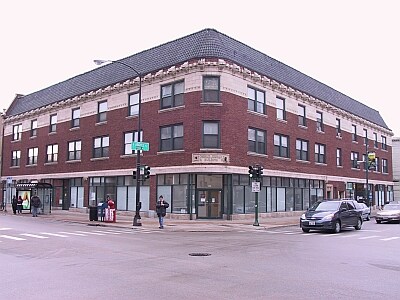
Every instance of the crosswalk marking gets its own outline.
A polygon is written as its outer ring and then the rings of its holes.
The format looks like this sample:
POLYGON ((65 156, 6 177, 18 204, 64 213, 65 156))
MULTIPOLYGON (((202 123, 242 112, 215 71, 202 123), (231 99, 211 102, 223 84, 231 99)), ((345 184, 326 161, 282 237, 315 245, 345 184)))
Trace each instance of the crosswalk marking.
POLYGON ((96 230, 93 232, 96 232, 110 234, 118 235, 122 233, 117 232, 107 231, 96 230))
POLYGON ((64 234, 78 236, 88 236, 86 234, 71 232, 59 232, 60 234, 64 234))
POLYGON ((60 237, 67 238, 68 236, 60 234, 52 233, 43 232, 39 233, 42 234, 56 237, 60 237))
POLYGON ((74 232, 80 233, 92 235, 105 235, 102 233, 95 232, 85 231, 76 231, 74 232))
POLYGON ((0 228, 0 232, 1 231, 11 230, 11 228, 2 227, 4 228, 0 228))
POLYGON ((21 235, 40 239, 46 239, 49 237, 43 236, 32 234, 27 233, 23 233, 19 235, 21 235))
POLYGON ((357 234, 349 234, 347 235, 337 236, 341 238, 346 238, 358 236, 357 234))
POLYGON ((365 236, 367 237, 363 237, 357 238, 361 240, 376 238, 381 237, 379 236, 365 236))
POLYGON ((381 239, 379 240, 385 241, 389 241, 393 240, 400 239, 400 237, 392 237, 388 238, 381 239))
POLYGON ((27 239, 12 236, 6 235, 0 235, 0 237, 13 240, 20 241, 25 240, 27 239))

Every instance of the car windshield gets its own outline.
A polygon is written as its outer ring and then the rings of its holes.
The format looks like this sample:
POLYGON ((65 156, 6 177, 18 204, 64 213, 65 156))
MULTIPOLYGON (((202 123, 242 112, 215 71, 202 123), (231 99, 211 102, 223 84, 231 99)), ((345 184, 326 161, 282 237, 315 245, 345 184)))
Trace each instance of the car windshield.
POLYGON ((312 211, 334 211, 338 210, 340 203, 341 202, 335 201, 326 201, 322 202, 317 202, 312 205, 309 210, 312 211))
POLYGON ((383 208, 383 210, 400 210, 400 205, 394 204, 388 204, 390 205, 385 205, 383 208))

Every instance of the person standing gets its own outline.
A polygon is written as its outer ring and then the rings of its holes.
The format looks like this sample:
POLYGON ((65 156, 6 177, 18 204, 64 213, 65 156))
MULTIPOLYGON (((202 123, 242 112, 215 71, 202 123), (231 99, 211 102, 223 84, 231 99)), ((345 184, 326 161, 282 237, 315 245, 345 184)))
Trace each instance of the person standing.
POLYGON ((39 197, 38 197, 36 193, 33 197, 32 195, 31 201, 32 215, 32 217, 37 217, 38 215, 38 210, 41 205, 41 202, 39 197))
POLYGON ((12 199, 12 206, 13 214, 15 215, 17 211, 17 199, 15 195, 14 195, 12 199))
POLYGON ((162 229, 164 228, 164 218, 166 214, 166 210, 169 206, 169 203, 165 201, 162 195, 160 195, 156 205, 156 212, 159 219, 159 228, 162 229))
POLYGON ((22 196, 18 196, 17 203, 17 210, 18 214, 21 214, 22 213, 23 201, 21 197, 22 196))

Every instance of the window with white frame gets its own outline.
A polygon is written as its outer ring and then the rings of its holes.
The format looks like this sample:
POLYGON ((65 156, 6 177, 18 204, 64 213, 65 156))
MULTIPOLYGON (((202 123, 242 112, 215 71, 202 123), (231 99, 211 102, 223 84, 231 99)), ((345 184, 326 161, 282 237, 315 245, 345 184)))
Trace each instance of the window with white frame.
POLYGON ((358 163, 359 157, 359 153, 357 152, 352 151, 351 154, 351 167, 355 169, 359 169, 360 168, 358 163))
POLYGON ((375 165, 375 170, 376 172, 380 172, 380 159, 377 157, 375 157, 375 163, 376 167, 375 165))
POLYGON ((27 164, 30 165, 36 165, 38 161, 38 147, 34 147, 32 148, 28 148, 28 159, 27 164))
POLYGON ((381 159, 382 165, 382 173, 386 173, 387 175, 388 171, 388 160, 383 158, 381 159))
POLYGON ((37 135, 37 120, 35 119, 36 120, 32 120, 31 123, 31 127, 30 136, 32 137, 36 137, 37 135))
POLYGON ((282 120, 286 120, 285 102, 285 99, 280 97, 276 97, 276 103, 277 115, 277 119, 282 120))
POLYGON ((93 158, 109 157, 109 136, 102 136, 100 137, 95 137, 93 140, 93 158))
POLYGON ((129 93, 128 100, 128 110, 129 108, 128 115, 131 116, 135 116, 139 114, 139 94, 137 91, 136 93, 130 94, 129 93))
POLYGON ((184 103, 184 81, 179 81, 181 82, 177 82, 170 84, 161 86, 161 109, 171 108, 173 107, 182 106, 184 103))
MULTIPOLYGON (((137 153, 137 150, 132 150, 132 142, 138 142, 139 140, 137 131, 132 131, 130 132, 125 132, 124 135, 124 150, 123 154, 125 155, 129 155, 135 153, 137 153)), ((141 131, 141 134, 140 141, 143 141, 143 131, 141 131)))
POLYGON ((368 142, 368 133, 367 129, 363 129, 364 137, 364 144, 365 146, 368 142))
POLYGON ((77 140, 73 141, 70 141, 68 144, 68 159, 69 161, 76 160, 81 160, 81 148, 82 144, 81 140, 77 140))
POLYGON ((71 128, 76 128, 80 126, 80 108, 76 108, 72 109, 72 115, 71 124, 71 128))
POLYGON ((320 163, 326 163, 326 150, 325 152, 326 146, 323 144, 316 143, 315 146, 315 162, 320 163))
POLYGON ((382 142, 382 148, 383 150, 387 150, 387 138, 385 136, 381 136, 382 142))
POLYGON ((342 150, 341 148, 337 148, 336 151, 336 165, 338 166, 342 166, 342 150))
POLYGON ((160 151, 164 151, 181 150, 183 149, 183 135, 184 133, 182 124, 174 124, 176 125, 172 125, 160 127, 160 151))
POLYGON ((323 115, 323 113, 319 111, 317 111, 316 114, 316 119, 317 131, 322 132, 324 132, 323 115))
POLYGON ((22 124, 18 124, 13 126, 13 139, 14 141, 21 140, 22 136, 22 124))
POLYGON ((98 108, 97 121, 98 123, 107 121, 107 117, 108 105, 107 101, 100 101, 102 102, 98 102, 98 108))
POLYGON ((11 166, 14 167, 18 167, 20 166, 21 152, 20 150, 14 150, 13 152, 12 150, 12 155, 11 166))
POLYGON ((373 133, 374 139, 374 147, 377 148, 378 148, 378 134, 377 133, 373 133))
POLYGON ((298 160, 309 161, 309 141, 301 139, 297 139, 296 142, 296 159, 298 160))
POLYGON ((204 76, 203 79, 203 102, 220 102, 220 77, 216 76, 204 76))
POLYGON ((257 153, 262 154, 266 154, 266 132, 263 130, 258 129, 254 128, 248 128, 248 151, 257 153))
POLYGON ((357 140, 357 127, 356 125, 352 125, 352 141, 356 142, 357 140))
POLYGON ((274 156, 280 157, 289 158, 289 137, 284 135, 279 134, 275 134, 274 137, 274 156))
POLYGON ((341 137, 341 119, 337 118, 336 119, 336 135, 339 137, 341 137))
POLYGON ((248 103, 248 110, 256 112, 263 114, 266 114, 266 103, 265 92, 251 87, 248 87, 247 91, 248 103))
POLYGON ((53 144, 51 145, 47 145, 47 151, 46 162, 57 162, 58 158, 58 144, 53 144))
POLYGON ((211 121, 203 121, 203 143, 202 147, 205 148, 220 148, 220 135, 219 122, 211 121))
POLYGON ((302 126, 306 126, 306 107, 304 105, 298 104, 298 124, 302 126))
POLYGON ((57 128, 57 114, 52 114, 54 115, 50 115, 50 121, 49 132, 51 133, 55 133, 57 128))

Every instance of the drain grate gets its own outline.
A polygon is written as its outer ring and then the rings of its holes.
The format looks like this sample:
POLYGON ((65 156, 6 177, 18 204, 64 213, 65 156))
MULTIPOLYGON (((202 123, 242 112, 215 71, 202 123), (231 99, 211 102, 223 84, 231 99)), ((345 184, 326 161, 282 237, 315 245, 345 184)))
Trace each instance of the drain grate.
POLYGON ((209 256, 212 254, 208 253, 189 253, 189 256, 209 256))

